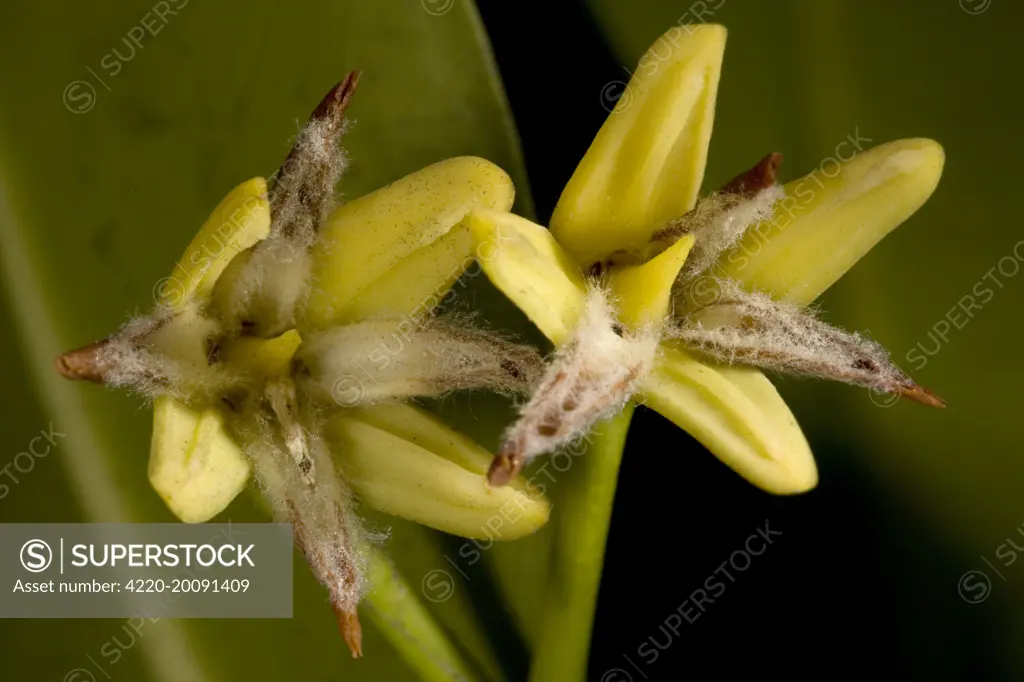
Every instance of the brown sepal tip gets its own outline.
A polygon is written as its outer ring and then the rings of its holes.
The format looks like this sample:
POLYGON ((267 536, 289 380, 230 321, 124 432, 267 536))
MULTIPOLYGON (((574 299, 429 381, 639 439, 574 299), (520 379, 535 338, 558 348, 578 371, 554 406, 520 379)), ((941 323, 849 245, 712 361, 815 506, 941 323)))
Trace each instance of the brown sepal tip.
POLYGON ((55 361, 55 367, 58 373, 65 378, 73 380, 84 380, 103 384, 105 375, 112 369, 104 357, 104 352, 110 343, 110 339, 105 339, 59 355, 55 361))
POLYGON ((335 614, 341 634, 350 651, 353 658, 357 659, 362 657, 362 632, 360 620, 356 611, 334 607, 335 614))
MULTIPOLYGON (((326 122, 333 134, 341 134, 345 120, 344 114, 356 89, 362 73, 361 71, 352 71, 330 89, 310 115, 309 123, 321 121, 326 122)), ((284 197, 290 195, 289 186, 293 181, 290 176, 297 157, 301 152, 300 143, 296 141, 276 173, 274 183, 275 187, 271 203, 272 217, 276 220, 284 197)), ((243 329, 247 322, 243 321, 243 329)))
POLYGON ((508 485, 518 474, 524 465, 524 461, 522 457, 513 452, 509 452, 504 447, 493 459, 487 473, 487 481, 490 486, 495 487, 500 487, 508 485))
POLYGON ((779 153, 773 152, 762 158, 755 166, 732 179, 721 188, 720 193, 735 194, 746 196, 752 196, 775 185, 777 178, 777 172, 783 156, 779 153))
POLYGON ((357 70, 350 72, 326 94, 311 115, 310 120, 328 120, 339 126, 347 109, 352 95, 357 88, 362 72, 357 70))
POLYGON ((901 397, 907 398, 915 402, 931 407, 944 408, 947 406, 945 400, 930 390, 914 384, 900 388, 899 394, 901 397))

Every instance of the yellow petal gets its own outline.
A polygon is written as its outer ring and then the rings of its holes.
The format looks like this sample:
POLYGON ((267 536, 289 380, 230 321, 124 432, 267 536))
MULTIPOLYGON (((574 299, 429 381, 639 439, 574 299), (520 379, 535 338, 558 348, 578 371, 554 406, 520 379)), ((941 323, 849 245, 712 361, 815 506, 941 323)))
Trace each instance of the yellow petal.
POLYGON ((344 315, 347 320, 382 318, 400 319, 407 316, 418 319, 429 315, 430 311, 442 302, 455 282, 473 261, 473 242, 468 229, 460 224, 443 236, 409 255, 375 281, 372 287, 366 288, 347 304, 344 315))
POLYGON ((732 368, 705 364, 678 348, 664 343, 655 371, 644 382, 642 390, 643 402, 659 412, 687 431, 726 464, 758 487, 776 494, 800 493, 813 488, 817 482, 817 471, 813 456, 798 424, 774 386, 760 371, 752 368, 732 368))
POLYGON ((172 274, 159 282, 154 292, 158 304, 170 308, 177 308, 191 300, 208 298, 217 279, 234 256, 264 238, 269 230, 271 220, 265 179, 253 178, 237 186, 216 207, 187 248, 172 274))
POLYGON ((655 231, 693 207, 701 185, 713 123, 717 91, 727 31, 721 26, 707 24, 696 26, 675 26, 661 37, 641 59, 630 82, 563 191, 551 220, 551 229, 556 238, 577 261, 585 265, 601 260, 618 250, 640 253, 655 231))
MULTIPOLYGON (((508 211, 514 201, 514 187, 508 175, 494 164, 476 157, 460 157, 439 162, 411 174, 385 187, 342 205, 330 217, 313 252, 313 291, 304 313, 303 328, 319 329, 365 316, 377 305, 391 313, 410 304, 409 297, 402 289, 402 273, 389 274, 408 257, 423 256, 423 250, 444 236, 475 206, 508 211), (384 288, 377 292, 378 282, 384 288)), ((419 292, 444 289, 444 283, 452 281, 449 268, 441 267, 437 271, 411 266, 403 277, 430 277, 429 281, 407 282, 419 292)), ((456 241, 437 248, 450 262, 460 263, 469 252, 453 258, 451 250, 458 250, 460 243, 456 241)))
MULTIPOLYGON (((246 485, 250 472, 250 464, 225 428, 221 415, 216 409, 194 410, 168 396, 155 401, 149 468, 150 482, 174 514, 185 522, 202 522, 222 511, 246 485)), ((198 309, 210 298, 216 280, 235 256, 266 236, 271 222, 266 183, 263 178, 253 178, 234 188, 216 207, 190 244, 170 276, 161 280, 155 292, 158 304, 182 312, 161 336, 163 341, 174 346, 174 350, 165 347, 165 352, 205 364, 206 349, 194 346, 195 339, 206 337, 199 333, 189 333, 189 327, 204 324, 197 316, 198 309)))
POLYGON ((694 243, 694 237, 688 234, 653 259, 641 265, 616 267, 612 269, 610 279, 611 290, 615 297, 619 321, 633 329, 661 321, 668 314, 672 295, 672 287, 694 243))
POLYGON ((512 540, 534 532, 548 521, 551 505, 543 495, 529 486, 520 478, 508 486, 493 488, 487 485, 485 475, 493 456, 465 437, 451 430, 435 417, 414 407, 396 404, 346 411, 331 418, 325 426, 325 436, 331 443, 341 470, 363 503, 378 510, 468 538, 512 540))
POLYGON ((786 196, 776 204, 773 220, 753 227, 735 249, 723 256, 719 272, 738 281, 746 287, 770 293, 773 297, 803 305, 809 304, 837 280, 886 235, 908 218, 931 196, 939 181, 944 163, 944 151, 938 143, 927 139, 907 139, 884 144, 856 156, 845 163, 824 163, 811 174, 785 185, 786 196))
POLYGON ((204 522, 221 512, 245 487, 250 475, 250 465, 236 444, 226 433, 222 416, 214 409, 195 411, 168 397, 161 397, 154 402, 154 423, 148 473, 151 484, 175 515, 183 521, 190 523, 204 522))
POLYGON ((533 323, 556 345, 570 336, 583 310, 584 298, 584 281, 577 267, 566 255, 548 230, 516 215, 477 209, 468 215, 465 222, 473 235, 478 259, 489 279, 530 318, 533 323))

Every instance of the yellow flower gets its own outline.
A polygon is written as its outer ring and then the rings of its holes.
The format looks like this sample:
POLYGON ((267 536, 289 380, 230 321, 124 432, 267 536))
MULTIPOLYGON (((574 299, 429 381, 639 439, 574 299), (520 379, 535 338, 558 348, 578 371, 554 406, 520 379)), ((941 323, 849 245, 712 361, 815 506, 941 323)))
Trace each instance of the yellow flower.
MULTIPOLYGON (((506 173, 483 159, 464 157, 440 162, 339 207, 324 226, 324 239, 314 260, 315 285, 302 325, 308 331, 371 320, 388 324, 421 321, 449 292, 452 285, 471 261, 472 247, 467 229, 456 226, 471 206, 509 210, 515 191, 506 173)), ((477 538, 487 537, 486 523, 504 508, 523 510, 502 532, 505 540, 533 532, 547 521, 549 507, 545 498, 521 483, 507 491, 490 489, 480 480, 490 461, 490 454, 421 409, 405 405, 381 405, 343 411, 329 420, 328 429, 339 441, 335 457, 346 471, 359 498, 370 507, 458 535, 477 538)), ((154 424, 149 473, 152 485, 180 520, 201 523, 220 513, 248 484, 252 466, 224 424, 232 417, 228 405, 190 406, 172 396, 159 396, 154 403, 154 424)), ((161 303, 181 311, 208 303, 220 275, 231 260, 266 236, 271 222, 265 182, 260 178, 245 182, 230 193, 213 212, 161 288, 161 303)), ((218 349, 219 361, 269 376, 285 374, 302 341, 299 331, 290 331, 275 339, 239 338, 218 349)), ((370 373, 333 378, 333 397, 342 408, 359 403, 359 394, 374 387, 370 373)), ((375 346, 381 337, 370 337, 375 346)))
POLYGON ((556 356, 544 381, 509 432, 491 471, 492 482, 502 483, 526 461, 613 412, 633 396, 689 432, 730 467, 761 488, 780 495, 807 491, 817 483, 816 467, 807 442, 788 407, 757 365, 784 372, 818 375, 905 395, 931 405, 941 402, 889 363, 883 350, 862 337, 829 327, 803 309, 888 233, 916 211, 935 189, 945 160, 941 147, 931 140, 911 139, 882 145, 844 161, 831 175, 815 173, 780 187, 774 183, 775 154, 718 192, 699 200, 727 31, 719 25, 673 27, 640 61, 636 73, 562 193, 548 230, 517 216, 493 210, 475 210, 465 219, 478 242, 502 245, 481 264, 493 283, 521 308, 556 346, 556 356))
MULTIPOLYGON (((483 476, 491 459, 488 453, 429 414, 402 402, 410 398, 437 396, 459 389, 485 388, 505 393, 522 392, 542 363, 535 350, 434 311, 472 260, 472 238, 459 221, 473 208, 508 211, 515 193, 508 174, 483 159, 465 157, 439 162, 337 208, 334 190, 348 163, 338 140, 345 128, 344 112, 359 76, 354 72, 330 91, 311 116, 270 187, 261 177, 244 183, 227 195, 203 226, 171 276, 160 283, 156 311, 131 321, 108 339, 61 356, 57 368, 66 376, 132 389, 154 400, 154 424, 149 472, 153 486, 175 514, 187 522, 203 522, 223 510, 256 474, 263 496, 278 521, 291 523, 296 543, 328 593, 342 633, 354 656, 361 655, 361 628, 356 608, 366 589, 366 568, 383 566, 354 512, 354 501, 467 538, 492 538, 494 518, 502 519, 502 540, 531 533, 547 521, 551 507, 543 495, 521 480, 500 491, 487 486, 483 476)), ((378 598, 410 603, 402 585, 393 582, 376 591, 378 598)))

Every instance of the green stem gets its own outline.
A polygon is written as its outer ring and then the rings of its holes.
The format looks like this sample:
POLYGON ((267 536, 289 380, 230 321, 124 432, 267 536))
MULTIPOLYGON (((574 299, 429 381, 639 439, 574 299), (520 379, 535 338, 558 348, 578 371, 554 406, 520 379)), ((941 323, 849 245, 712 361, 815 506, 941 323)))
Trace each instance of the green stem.
MULTIPOLYGON (((420 600, 418 591, 412 588, 390 558, 380 549, 368 546, 364 548, 367 554, 366 579, 372 587, 360 605, 360 614, 365 613, 408 666, 425 682, 480 682, 480 677, 469 667, 453 644, 442 626, 420 600)), ((255 504, 269 516, 272 512, 264 495, 255 495, 255 504)), ((473 652, 475 642, 465 641, 466 648, 473 652)))
POLYGON ((586 675, 590 641, 607 537, 622 454, 634 407, 631 402, 621 413, 597 425, 592 433, 586 453, 575 459, 565 481, 558 481, 558 501, 554 509, 556 528, 553 549, 554 559, 548 585, 541 634, 537 641, 529 682, 584 682, 586 675))
POLYGON ((373 587, 364 602, 369 616, 407 664, 426 682, 476 682, 477 677, 466 664, 447 636, 392 563, 379 551, 373 550, 370 554, 368 577, 373 587))

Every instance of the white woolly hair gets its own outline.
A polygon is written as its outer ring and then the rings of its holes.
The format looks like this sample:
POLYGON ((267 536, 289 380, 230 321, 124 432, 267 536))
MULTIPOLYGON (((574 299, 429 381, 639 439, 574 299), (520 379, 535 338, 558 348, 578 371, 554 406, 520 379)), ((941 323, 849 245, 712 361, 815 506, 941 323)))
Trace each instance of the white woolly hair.
POLYGON ((298 134, 291 155, 269 191, 274 208, 273 221, 268 239, 283 239, 299 246, 310 247, 315 242, 321 226, 335 206, 337 185, 348 168, 347 152, 337 142, 347 130, 347 122, 338 128, 332 120, 316 119, 306 124, 298 134))
POLYGON ((346 153, 337 141, 347 126, 338 127, 332 120, 316 119, 307 124, 299 133, 291 154, 283 166, 270 191, 272 222, 268 237, 235 258, 218 281, 218 288, 226 293, 221 298, 221 313, 229 327, 247 334, 268 338, 276 336, 295 326, 295 315, 309 296, 311 262, 310 249, 316 241, 321 227, 336 205, 336 187, 347 167, 346 153))
POLYGON ((615 317, 615 311, 606 290, 592 282, 587 294, 584 312, 569 342, 559 349, 549 364, 542 380, 530 399, 520 410, 519 418, 503 435, 502 455, 521 464, 543 453, 548 452, 584 434, 595 422, 620 410, 634 393, 639 382, 651 369, 658 348, 659 330, 651 326, 637 331, 624 330, 615 317))
POLYGON ((778 184, 758 192, 752 196, 728 193, 716 193, 700 199, 691 211, 669 223, 665 229, 654 236, 661 241, 675 241, 687 234, 695 235, 695 243, 688 256, 680 276, 684 280, 692 278, 712 268, 722 254, 737 244, 746 232, 757 223, 771 217, 774 204, 785 196, 784 189, 778 184))
POLYGON ((180 310, 171 311, 159 310, 150 315, 131 319, 110 339, 103 349, 97 361, 106 368, 103 382, 109 386, 129 389, 150 401, 166 394, 187 403, 212 400, 226 392, 236 389, 246 381, 246 377, 212 362, 206 344, 220 332, 218 323, 200 313, 195 306, 180 310))
POLYGON ((472 325, 464 317, 436 317, 417 325, 411 318, 399 323, 391 321, 365 322, 333 328, 306 336, 296 358, 302 370, 299 377, 302 388, 316 395, 331 397, 344 407, 419 397, 437 397, 456 390, 485 389, 506 395, 525 394, 541 376, 543 360, 532 346, 515 343, 495 333, 472 325))
POLYGON ((366 558, 360 523, 353 510, 353 495, 334 469, 328 446, 321 435, 318 423, 292 405, 292 417, 255 410, 234 423, 240 441, 245 443, 245 452, 253 463, 259 485, 277 520, 292 524, 296 544, 302 552, 316 577, 328 590, 331 605, 353 650, 358 650, 359 627, 355 609, 367 586, 365 576, 366 558), (295 462, 295 453, 286 435, 295 426, 301 431, 301 447, 311 461, 315 482, 295 462), (357 646, 352 647, 354 636, 357 646))
POLYGON ((682 341, 685 346, 724 364, 750 365, 781 373, 826 378, 885 392, 901 393, 915 389, 916 385, 892 362, 884 348, 864 336, 831 326, 817 318, 813 312, 789 303, 774 300, 765 294, 747 292, 732 280, 720 279, 714 281, 721 295, 716 303, 677 321, 669 335, 682 341))
POLYGON ((306 247, 281 239, 267 239, 235 258, 218 281, 217 288, 229 292, 220 298, 221 304, 220 313, 233 334, 243 334, 269 338, 277 336, 295 326, 295 314, 308 298, 310 286, 311 255, 306 247))

